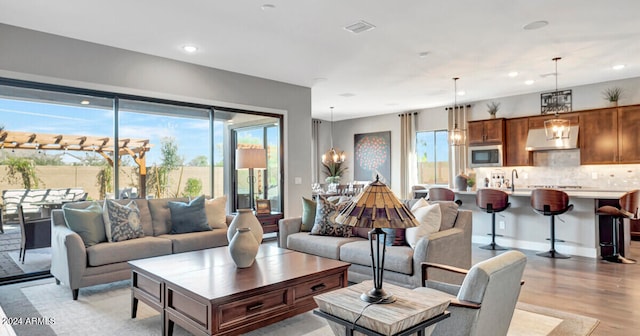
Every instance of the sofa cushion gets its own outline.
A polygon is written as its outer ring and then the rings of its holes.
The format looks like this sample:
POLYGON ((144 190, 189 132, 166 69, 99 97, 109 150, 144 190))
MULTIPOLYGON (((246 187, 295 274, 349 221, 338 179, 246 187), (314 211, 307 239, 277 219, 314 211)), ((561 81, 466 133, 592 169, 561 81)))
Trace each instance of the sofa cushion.
POLYGON ((135 201, 131 201, 126 205, 122 205, 112 200, 108 199, 104 201, 103 214, 106 235, 109 242, 116 242, 143 237, 144 233, 140 220, 140 212, 135 201))
POLYGON ((310 232, 312 229, 315 222, 316 210, 317 209, 315 201, 302 197, 302 219, 301 232, 310 232))
POLYGON ((340 254, 340 247, 344 244, 364 239, 351 236, 350 238, 340 237, 322 236, 324 237, 315 236, 305 232, 293 233, 287 237, 287 248, 293 250, 332 259, 339 260, 340 254))
MULTIPOLYGON (((390 246, 386 248, 384 266, 385 270, 407 274, 413 274, 413 249, 407 246, 390 246)), ((368 266, 371 267, 370 245, 368 241, 361 241, 363 240, 343 244, 340 248, 340 260, 346 262, 368 266)))
POLYGON ((205 202, 204 196, 200 196, 187 203, 171 201, 167 203, 171 214, 171 222, 172 224, 170 234, 176 234, 192 232, 210 231, 211 229, 208 223, 204 206, 205 202))
POLYGON ((62 208, 65 221, 67 227, 78 234, 84 242, 85 248, 99 243, 108 241, 105 231, 105 227, 103 219, 103 213, 101 205, 96 202, 90 202, 91 204, 87 207, 83 209, 69 207, 65 204, 62 208))
POLYGON ((188 202, 188 198, 174 198, 172 199, 152 199, 148 200, 148 203, 152 221, 153 231, 153 236, 158 236, 162 234, 168 234, 171 230, 171 215, 170 210, 168 207, 168 202, 171 201, 184 202, 188 202))
POLYGON ((223 195, 213 199, 205 200, 204 206, 207 220, 210 228, 213 229, 219 228, 220 229, 227 229, 226 216, 226 210, 227 196, 223 195))
POLYGON ((175 234, 168 234, 157 236, 160 238, 170 240, 172 244, 172 253, 179 253, 217 247, 229 245, 225 229, 214 229, 210 231, 175 234))
POLYGON ((132 260, 171 254, 172 248, 170 240, 154 237, 144 237, 136 239, 110 243, 97 244, 87 248, 88 266, 99 266, 132 260))
POLYGON ((350 237, 352 230, 351 226, 336 223, 335 220, 339 213, 349 205, 351 201, 334 204, 322 197, 320 195, 317 200, 315 222, 311 231, 311 235, 335 236, 338 237, 350 237))
POLYGON ((406 228, 406 242, 414 249, 420 238, 427 236, 432 233, 440 231, 441 221, 440 204, 432 204, 427 206, 421 207, 414 211, 413 213, 420 225, 417 227, 406 228))

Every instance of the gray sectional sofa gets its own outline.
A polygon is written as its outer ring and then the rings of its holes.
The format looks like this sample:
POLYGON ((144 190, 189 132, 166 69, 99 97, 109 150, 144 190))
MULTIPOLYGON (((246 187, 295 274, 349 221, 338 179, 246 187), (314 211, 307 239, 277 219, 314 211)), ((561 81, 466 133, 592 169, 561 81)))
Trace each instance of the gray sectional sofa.
MULTIPOLYGON (((440 231, 419 239, 414 249, 409 246, 386 246, 384 281, 409 288, 413 288, 421 286, 420 282, 421 262, 428 262, 439 263, 467 269, 471 267, 471 249, 472 211, 458 209, 450 216, 444 216, 440 231)), ((362 237, 339 237, 312 235, 308 232, 301 232, 302 222, 302 217, 281 219, 279 223, 279 238, 278 242, 280 247, 351 263, 348 273, 349 282, 359 282, 372 279, 370 248, 369 241, 362 237)), ((428 278, 451 283, 461 283, 463 276, 444 272, 431 271, 428 278)))
MULTIPOLYGON (((72 289, 73 299, 77 299, 80 288, 127 279, 131 277, 131 272, 127 262, 132 260, 216 247, 228 245, 227 229, 218 228, 207 231, 171 234, 171 214, 168 205, 169 201, 188 202, 186 198, 174 199, 134 199, 140 212, 140 223, 144 232, 144 237, 116 242, 104 242, 86 247, 80 235, 72 230, 66 225, 63 210, 53 210, 52 215, 52 250, 51 273, 55 278, 58 284, 63 283, 72 289)), ((84 209, 90 206, 93 202, 86 201, 65 205, 79 209, 84 209)), ((120 200, 116 202, 124 205, 132 200, 120 200)), ((234 216, 226 216, 227 227, 234 216)))

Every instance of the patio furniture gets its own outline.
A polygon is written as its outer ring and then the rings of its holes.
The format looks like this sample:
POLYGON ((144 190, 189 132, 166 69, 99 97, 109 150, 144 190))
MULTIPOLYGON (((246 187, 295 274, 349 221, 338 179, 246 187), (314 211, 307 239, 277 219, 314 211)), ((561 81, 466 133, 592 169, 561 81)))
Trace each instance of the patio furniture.
POLYGON ((51 246, 51 218, 44 218, 32 220, 25 220, 22 205, 18 206, 18 207, 18 216, 21 232, 21 241, 19 253, 19 260, 24 265, 26 254, 26 249, 34 249, 47 247, 51 246))

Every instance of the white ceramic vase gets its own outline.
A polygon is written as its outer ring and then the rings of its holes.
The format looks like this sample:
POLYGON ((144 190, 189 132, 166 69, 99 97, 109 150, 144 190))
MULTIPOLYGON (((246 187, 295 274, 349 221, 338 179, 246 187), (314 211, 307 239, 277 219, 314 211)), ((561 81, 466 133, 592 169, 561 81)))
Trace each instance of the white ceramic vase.
POLYGON ((259 248, 259 244, 254 237, 250 228, 238 228, 229 245, 229 252, 234 262, 238 268, 246 268, 251 266, 254 262, 259 248))
POLYGON ((253 235, 258 243, 259 245, 262 241, 263 235, 264 232, 262 226, 257 218, 251 209, 238 209, 238 214, 235 216, 230 225, 227 232, 228 241, 231 242, 234 236, 239 228, 250 228, 253 235))

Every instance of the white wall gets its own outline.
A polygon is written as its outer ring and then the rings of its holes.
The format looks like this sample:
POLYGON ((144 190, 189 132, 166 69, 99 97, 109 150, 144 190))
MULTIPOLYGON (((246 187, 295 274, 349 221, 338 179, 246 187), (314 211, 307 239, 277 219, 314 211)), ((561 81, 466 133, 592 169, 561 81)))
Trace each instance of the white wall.
POLYGON ((311 146, 311 89, 288 84, 138 53, 7 25, 0 24, 0 77, 131 94, 196 103, 211 104, 284 114, 285 172, 284 180, 285 194, 285 215, 299 215, 301 211, 300 197, 309 195, 311 191, 311 168, 308 156, 311 146), (302 184, 294 184, 295 177, 301 177, 302 184))

